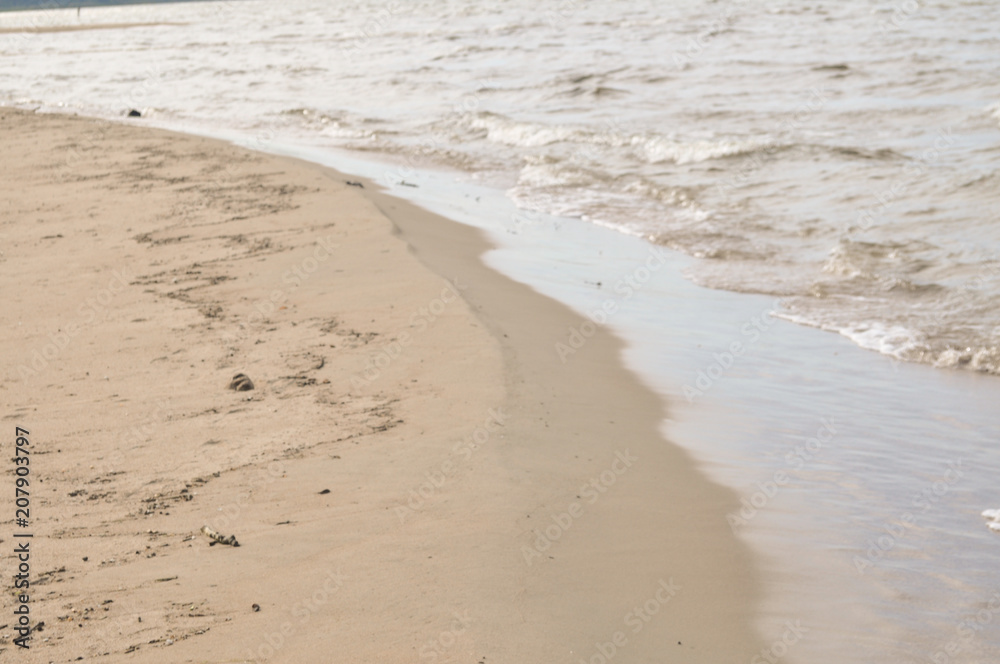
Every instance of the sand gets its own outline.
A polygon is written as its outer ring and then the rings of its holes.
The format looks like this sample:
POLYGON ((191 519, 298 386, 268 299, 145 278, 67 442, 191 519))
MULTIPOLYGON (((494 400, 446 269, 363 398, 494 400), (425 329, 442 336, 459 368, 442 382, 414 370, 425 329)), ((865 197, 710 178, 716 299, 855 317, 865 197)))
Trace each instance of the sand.
MULTIPOLYGON (((622 343, 599 328, 564 363, 555 346, 585 321, 566 308, 484 267, 477 257, 490 246, 479 233, 376 191, 375 185, 309 163, 246 151, 221 142, 125 124, 2 109, 0 131, 3 146, 0 275, 4 287, 1 410, 12 446, 17 426, 31 431, 31 622, 45 621, 26 652, 17 650, 12 620, 0 618, 0 649, 14 661, 273 662, 748 662, 763 646, 753 628, 759 585, 750 553, 724 521, 738 498, 706 480, 691 459, 659 434, 663 403, 621 366, 622 343), (253 380, 253 391, 227 389, 237 372, 253 380), (206 525, 241 545, 216 544, 200 530, 206 525)), ((9 570, 16 526, 7 516, 0 540, 9 570)))

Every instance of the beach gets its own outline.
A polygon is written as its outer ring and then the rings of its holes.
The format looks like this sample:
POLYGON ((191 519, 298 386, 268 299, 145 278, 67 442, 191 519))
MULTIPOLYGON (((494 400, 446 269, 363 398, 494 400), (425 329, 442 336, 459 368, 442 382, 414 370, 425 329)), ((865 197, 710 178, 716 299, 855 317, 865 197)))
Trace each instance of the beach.
POLYGON ((750 549, 730 529, 724 515, 739 507, 737 494, 709 481, 688 454, 662 437, 663 401, 622 366, 623 342, 593 324, 569 358, 555 343, 588 322, 582 315, 484 266, 478 257, 490 247, 482 234, 380 192, 375 184, 307 162, 250 152, 219 141, 126 124, 2 109, 0 130, 5 151, 2 277, 6 288, 3 402, 6 423, 30 432, 31 617, 31 651, 19 651, 9 624, 0 647, 23 661, 319 661, 452 662, 749 661, 765 647, 753 626, 760 585, 750 549), (213 542, 202 527, 237 539, 239 547, 213 542), (240 372, 253 382, 253 390, 228 389, 240 372))
POLYGON ((0 268, 6 289, 3 399, 11 446, 2 559, 17 571, 0 623, 0 650, 15 652, 20 622, 43 626, 31 638, 41 662, 91 657, 212 661, 554 661, 599 663, 689 661, 807 664, 1000 661, 1000 597, 995 589, 1000 427, 1000 170, 1000 5, 983 1, 873 4, 864 0, 580 3, 212 0, 0 12, 0 101, 4 150, 0 268))

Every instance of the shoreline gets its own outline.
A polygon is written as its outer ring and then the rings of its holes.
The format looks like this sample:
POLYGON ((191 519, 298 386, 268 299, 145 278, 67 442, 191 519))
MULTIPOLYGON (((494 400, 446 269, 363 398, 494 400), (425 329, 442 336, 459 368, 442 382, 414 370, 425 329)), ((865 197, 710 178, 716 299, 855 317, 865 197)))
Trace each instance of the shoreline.
MULTIPOLYGON (((522 538, 521 553, 533 568, 545 544, 572 542, 566 569, 557 578, 578 593, 578 583, 588 577, 593 596, 621 607, 602 616, 589 605, 569 606, 581 642, 604 631, 610 642, 622 626, 632 627, 629 609, 653 596, 662 575, 700 595, 700 604, 688 604, 679 593, 675 622, 656 638, 640 641, 624 630, 630 658, 655 657, 688 641, 682 653, 690 662, 748 658, 764 646, 757 644, 751 607, 758 601, 757 578, 749 548, 733 536, 724 519, 726 507, 737 500, 731 491, 708 481, 688 453, 664 438, 659 432, 664 413, 663 401, 622 363, 623 341, 599 326, 567 363, 557 349, 568 333, 589 323, 588 318, 484 265, 479 257, 491 247, 482 233, 378 190, 369 196, 396 225, 422 261, 440 274, 459 274, 475 285, 464 295, 503 346, 508 394, 516 395, 507 436, 520 440, 497 464, 512 470, 512 481, 524 485, 522 528, 535 530, 539 537, 522 538), (622 447, 649 465, 641 470, 621 472, 622 447), (635 471, 617 495, 617 479, 606 483, 608 467, 620 477, 635 471), (570 450, 548 438, 558 432, 573 444, 570 450), (621 568, 646 579, 624 578, 613 573, 621 568), (619 542, 628 541, 638 550, 630 551, 619 542), (684 541, 677 541, 673 533, 686 533, 684 541), (567 472, 566 464, 578 465, 579 470, 567 472), (653 556, 663 556, 662 562, 651 564, 653 556), (590 404, 600 404, 599 412, 590 411, 590 404), (554 539, 553 523, 562 533, 554 539), (542 481, 530 477, 542 471, 542 481), (724 626, 725 636, 713 631, 724 626), (580 503, 580 517, 572 511, 580 503)), ((554 608, 539 590, 536 610, 541 617, 554 608)), ((559 592, 559 586, 540 575, 524 585, 547 585, 550 592, 559 592)), ((599 652, 592 646, 583 659, 587 661, 599 652)), ((553 650, 551 657, 566 656, 553 650)))
MULTIPOLYGON (((68 633, 54 614, 45 634, 64 655, 96 644, 143 659, 218 661, 235 656, 233 643, 276 649, 270 661, 299 661, 338 644, 349 657, 402 661, 433 654, 441 661, 487 656, 491 661, 590 660, 612 647, 631 658, 662 657, 668 645, 691 662, 750 657, 761 650, 752 620, 760 591, 749 548, 730 533, 723 515, 738 502, 734 493, 705 480, 687 453, 661 438, 662 402, 622 365, 622 343, 602 329, 564 366, 551 344, 583 317, 484 266, 478 258, 489 246, 479 233, 365 186, 363 198, 333 169, 158 129, 112 123, 97 142, 83 143, 75 182, 43 187, 54 200, 111 182, 120 205, 150 219, 123 233, 107 220, 76 241, 69 262, 41 243, 70 237, 52 209, 19 210, 58 232, 21 238, 44 248, 45 272, 27 275, 33 288, 55 288, 48 276, 95 258, 83 250, 108 230, 126 258, 145 251, 159 262, 118 292, 95 296, 111 324, 84 325, 46 369, 83 382, 94 348, 77 356, 84 340, 103 353, 110 374, 101 398, 72 402, 63 385, 39 380, 28 398, 50 404, 49 433, 106 444, 90 448, 62 446, 59 494, 93 460, 102 497, 72 502, 75 523, 46 554, 63 597, 80 610, 119 583, 143 576, 147 580, 117 593, 107 637, 96 641, 68 633), (240 549, 212 548, 196 534, 210 506, 233 507, 227 534, 237 529, 240 549), (141 401, 139 420, 110 446, 100 408, 141 401), (88 574, 80 559, 84 528, 103 532, 101 571, 88 574), (136 170, 79 173, 116 143, 114 157, 136 170), (250 396, 221 389, 238 368, 260 383, 250 396), (347 212, 327 231, 331 194, 347 212), (207 183, 214 189, 199 208, 187 199, 207 183), (656 606, 657 622, 640 618, 635 606, 656 606), (150 640, 139 637, 158 629, 184 638, 150 640), (164 458, 153 437, 181 445, 164 458), (202 217, 201 223, 162 225, 178 216, 202 217), (118 556, 133 546, 142 553, 125 566, 118 556), (128 370, 129 360, 160 364, 155 369, 128 370), (285 625, 274 617, 290 616, 291 634, 267 631, 285 625), (295 425, 273 422, 278 411, 292 413, 295 425), (211 378, 186 369, 214 365, 211 378), (281 569, 280 589, 263 581, 281 569), (142 503, 151 514, 121 513, 142 503), (323 484, 333 495, 315 503, 323 484)), ((35 137, 65 130, 64 141, 94 128, 94 121, 2 110, 4 129, 16 118, 37 123, 35 137)), ((63 281, 63 309, 87 299, 63 281)), ((89 219, 96 219, 107 198, 89 196, 89 219)), ((52 514, 62 501, 57 494, 39 511, 52 514)), ((32 346, 52 333, 36 323, 32 346)))

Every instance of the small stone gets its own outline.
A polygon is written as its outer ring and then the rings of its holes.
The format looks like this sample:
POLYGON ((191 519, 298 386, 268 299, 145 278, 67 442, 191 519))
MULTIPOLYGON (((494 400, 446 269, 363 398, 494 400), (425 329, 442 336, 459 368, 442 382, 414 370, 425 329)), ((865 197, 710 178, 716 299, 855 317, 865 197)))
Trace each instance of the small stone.
POLYGON ((252 608, 253 612, 258 612, 260 611, 260 607, 259 604, 254 603, 253 605, 252 603, 252 608))

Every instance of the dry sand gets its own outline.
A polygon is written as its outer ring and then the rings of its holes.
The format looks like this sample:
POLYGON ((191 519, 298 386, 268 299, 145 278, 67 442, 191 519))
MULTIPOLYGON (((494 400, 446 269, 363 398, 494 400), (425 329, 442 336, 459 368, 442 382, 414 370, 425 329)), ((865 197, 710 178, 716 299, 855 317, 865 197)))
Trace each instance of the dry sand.
MULTIPOLYGON (((478 233, 366 188, 347 186, 348 176, 300 161, 253 153, 219 142, 140 127, 0 109, 0 140, 3 144, 0 276, 4 287, 1 410, 11 446, 16 425, 31 431, 31 616, 44 623, 27 653, 13 646, 12 614, 5 607, 0 648, 8 661, 277 662, 460 662, 474 664, 577 662, 748 662, 762 647, 752 627, 758 585, 749 552, 730 532, 724 517, 737 497, 705 480, 689 457, 657 433, 664 407, 620 363, 621 342, 600 330, 564 364, 554 350, 581 317, 483 266, 477 257, 489 247, 478 233), (211 545, 201 526, 236 536, 241 546, 211 545), (253 379, 252 392, 226 389, 238 371, 253 379)), ((5 570, 13 569, 13 502, 8 497, 0 537, 5 570)), ((4 607, 15 602, 7 584, 4 607)))

